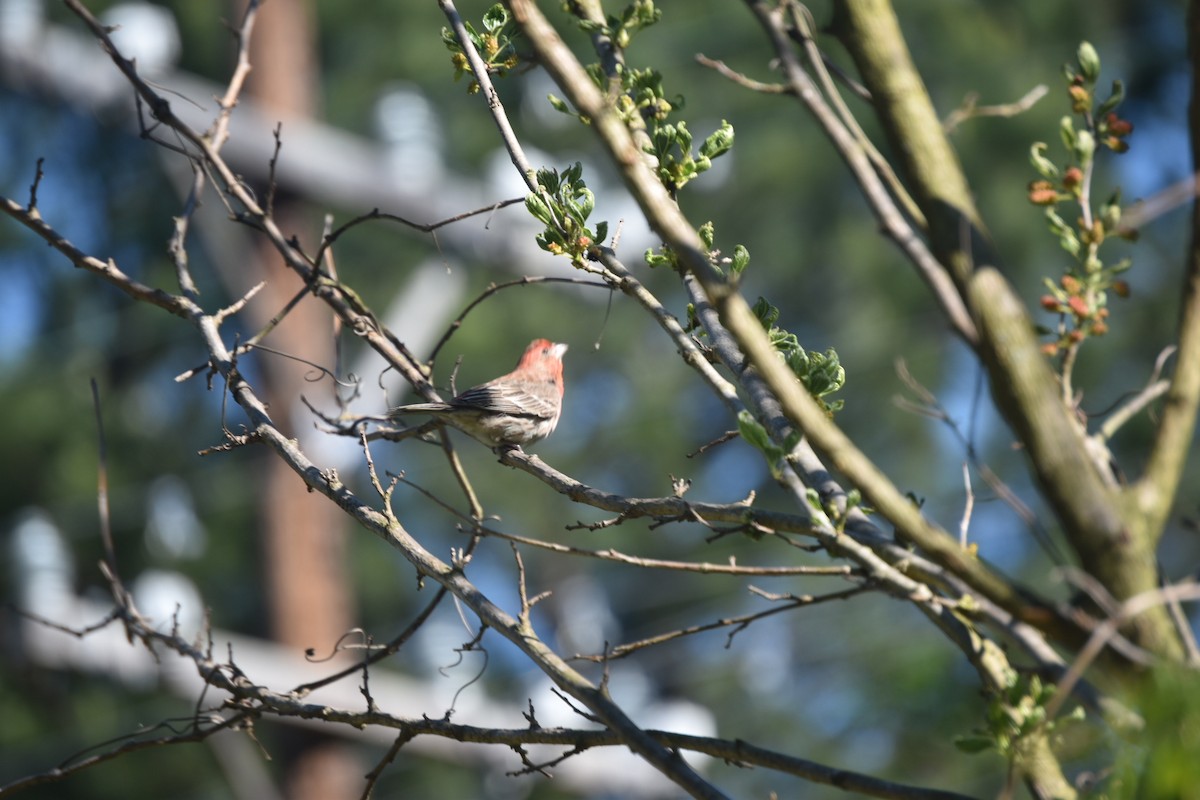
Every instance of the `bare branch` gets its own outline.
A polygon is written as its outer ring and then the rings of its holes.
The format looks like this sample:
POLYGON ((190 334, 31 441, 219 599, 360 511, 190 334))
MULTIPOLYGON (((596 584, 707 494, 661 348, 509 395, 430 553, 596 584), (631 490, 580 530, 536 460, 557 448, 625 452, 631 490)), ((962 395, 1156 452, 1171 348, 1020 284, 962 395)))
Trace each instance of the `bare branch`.
POLYGON ((785 531, 809 534, 813 529, 811 520, 800 516, 753 508, 749 501, 727 504, 717 504, 689 501, 677 496, 654 498, 627 498, 590 487, 551 467, 535 455, 510 450, 500 454, 501 463, 517 468, 537 478, 570 499, 596 508, 620 513, 626 519, 646 517, 662 520, 687 522, 695 520, 695 514, 707 521, 754 525, 758 531, 785 531))
MULTIPOLYGON (((969 462, 989 486, 1005 504, 1009 506, 1027 527, 1045 553, 1059 566, 1066 564, 1066 559, 1050 537, 1036 514, 990 467, 979 458, 973 434, 964 433, 961 427, 932 392, 921 384, 909 371, 906 362, 900 358, 896 363, 897 375, 907 388, 917 396, 919 402, 913 402, 901 396, 894 397, 894 403, 901 409, 928 417, 944 424, 963 448, 969 462)), ((972 409, 972 419, 976 413, 972 409)), ((973 403, 979 400, 977 395, 973 403)))
MULTIPOLYGON (((841 110, 838 114, 824 101, 821 91, 803 69, 789 42, 783 9, 770 10, 764 2, 749 2, 749 6, 770 39, 787 81, 796 96, 814 116, 849 167, 886 234, 901 248, 926 282, 956 333, 972 346, 979 335, 962 299, 945 268, 909 223, 892 198, 893 194, 902 199, 907 197, 891 170, 879 157, 870 155, 874 150, 838 96, 822 66, 818 68, 830 97, 841 110)), ((824 65, 818 50, 809 60, 813 65, 824 65)), ((792 18, 799 24, 805 20, 804 10, 797 10, 792 18)), ((922 219, 919 211, 908 211, 915 219, 922 219)), ((812 43, 812 35, 805 35, 804 41, 812 43)), ((904 207, 916 209, 910 200, 904 207)))
POLYGON ((962 518, 960 524, 959 538, 961 547, 965 549, 968 547, 968 533, 975 500, 974 493, 971 484, 969 466, 965 461, 962 466, 962 471, 964 482, 966 498, 962 518))
POLYGON ((509 198, 480 208, 465 212, 431 223, 420 223, 395 214, 380 211, 378 208, 349 220, 330 232, 324 235, 317 256, 318 263, 328 248, 344 234, 351 229, 371 220, 383 220, 396 222, 414 230, 431 233, 448 225, 483 214, 491 214, 498 210, 515 204, 524 202, 524 198, 509 198))
POLYGON ((1200 600, 1200 586, 1193 582, 1166 586, 1142 593, 1126 600, 1112 609, 1108 618, 1096 627, 1066 674, 1059 682, 1059 691, 1046 706, 1046 720, 1053 720, 1069 697, 1071 691, 1087 669, 1093 663, 1110 640, 1117 636, 1121 626, 1151 608, 1172 602, 1200 600))
POLYGON ((41 218, 35 209, 30 211, 8 198, 0 196, 0 210, 6 213, 45 241, 79 268, 94 274, 135 299, 163 309, 176 316, 187 319, 192 317, 195 307, 183 298, 136 281, 120 270, 113 259, 106 262, 82 252, 41 218))
POLYGON ((1125 232, 1136 231, 1152 221, 1164 215, 1174 209, 1192 201, 1197 195, 1198 178, 1194 173, 1150 197, 1136 203, 1122 215, 1121 230, 1125 232))
POLYGON ((260 5, 260 0, 249 0, 240 26, 232 31, 237 43, 237 55, 235 67, 226 88, 226 92, 219 101, 221 111, 206 135, 214 144, 214 149, 219 150, 228 139, 230 119, 251 70, 249 55, 251 37, 260 5))
POLYGON ((43 167, 45 158, 39 157, 36 163, 35 175, 29 190, 29 201, 25 210, 36 219, 39 215, 37 208, 37 196, 39 187, 44 175, 43 167))
POLYGON ((1170 382, 1160 378, 1167 359, 1176 352, 1177 348, 1173 345, 1165 348, 1156 359, 1154 368, 1146 386, 1113 412, 1105 421, 1093 437, 1102 443, 1108 440, 1126 423, 1151 403, 1166 393, 1170 386, 1170 382))
POLYGON ((869 586, 858 586, 853 588, 823 595, 797 595, 768 596, 760 592, 756 592, 768 599, 785 602, 767 610, 739 616, 722 618, 709 623, 690 626, 610 648, 604 654, 592 655, 578 655, 574 658, 600 663, 623 658, 641 650, 700 633, 732 627, 725 644, 726 649, 730 648, 735 636, 759 620, 804 607, 839 600, 845 600, 871 590, 869 586))
POLYGON ((999 117, 1004 118, 1016 116, 1028 110, 1050 91, 1044 84, 1038 84, 1016 101, 1004 104, 978 106, 979 94, 974 92, 967 95, 960 107, 949 114, 942 123, 947 133, 951 133, 964 122, 977 117, 999 117))
POLYGON ((765 94, 791 94, 795 92, 793 88, 783 84, 760 82, 730 68, 723 61, 709 58, 701 54, 697 54, 695 58, 698 63, 714 70, 731 81, 747 89, 765 94))
POLYGON ((509 123, 498 94, 493 85, 487 68, 474 46, 467 32, 463 21, 452 0, 438 0, 440 6, 449 21, 455 36, 469 63, 474 77, 487 104, 507 151, 515 166, 532 193, 537 194, 540 190, 536 180, 536 173, 532 165, 524 156, 524 152, 514 131, 509 123))
POLYGON ((454 334, 462 325, 466 317, 486 300, 499 292, 507 289, 546 283, 557 283, 606 289, 612 290, 608 284, 580 278, 547 276, 524 276, 520 278, 498 284, 492 283, 470 302, 448 326, 446 331, 432 349, 428 363, 432 365, 438 354, 454 334))
POLYGON ((112 531, 109 504, 107 447, 100 401, 99 388, 94 378, 90 381, 97 432, 98 451, 97 488, 97 495, 100 530, 107 566, 113 575, 117 575, 117 563, 112 531))

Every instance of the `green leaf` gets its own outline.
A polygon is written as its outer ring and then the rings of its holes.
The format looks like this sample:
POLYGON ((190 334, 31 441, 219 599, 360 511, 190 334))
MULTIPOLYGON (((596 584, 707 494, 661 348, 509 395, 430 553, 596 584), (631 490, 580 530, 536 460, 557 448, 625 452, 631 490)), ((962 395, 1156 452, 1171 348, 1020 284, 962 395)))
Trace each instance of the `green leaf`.
POLYGON ((765 453, 772 449, 776 449, 762 424, 757 421, 749 411, 741 410, 737 417, 739 433, 745 441, 765 453))
POLYGON ((1036 142, 1031 146, 1030 153, 1030 161, 1035 170, 1044 178, 1051 180, 1057 179, 1059 172, 1059 168, 1044 155, 1049 146, 1044 142, 1036 142))
MULTIPOLYGON (((844 386, 846 378, 845 371, 835 350, 829 349, 822 353, 809 353, 802 347, 794 334, 775 326, 781 312, 760 296, 751 309, 766 331, 773 348, 777 351, 791 370, 827 413, 833 414, 844 406, 840 400, 832 403, 824 401, 824 397, 838 391, 844 386)), ((748 261, 748 254, 743 255, 748 261)))
POLYGON ((1125 97, 1125 91, 1123 82, 1119 79, 1113 81, 1110 96, 1097 108, 1096 117, 1104 117, 1110 112, 1114 111, 1123 101, 1125 97))
POLYGON ((575 201, 575 206, 581 216, 581 220, 586 220, 594 209, 595 201, 594 193, 582 185, 577 191, 575 201))
POLYGON ((1107 231, 1112 231, 1117 229, 1120 223, 1122 212, 1120 201, 1121 193, 1118 188, 1113 194, 1099 209, 1099 217, 1107 231))
POLYGON ((1049 227, 1058 237, 1062 248, 1073 256, 1078 256, 1081 249, 1081 244, 1075 231, 1063 221, 1053 208, 1047 208, 1045 214, 1049 227))
POLYGON ((560 254, 566 251, 565 242, 561 235, 552 228, 548 227, 543 233, 537 235, 536 241, 540 248, 554 254, 560 254))
POLYGON ((664 245, 658 253, 652 249, 646 249, 644 256, 644 260, 651 269, 664 266, 672 268, 676 267, 676 260, 673 251, 668 247, 664 245))
POLYGON ((552 195, 556 193, 560 184, 559 176, 556 169, 551 168, 542 168, 537 171, 536 176, 536 183, 546 189, 547 192, 552 195))
POLYGON ((1072 149, 1076 158, 1081 164, 1085 164, 1090 161, 1094 153, 1096 144, 1093 134, 1087 130, 1078 130, 1075 135, 1075 143, 1072 149))
POLYGON ((1124 258, 1109 267, 1109 274, 1114 276, 1128 270, 1132 265, 1132 260, 1129 258, 1124 258))
POLYGON ((797 344, 785 354, 785 361, 792 372, 803 381, 809 374, 811 367, 811 363, 808 352, 797 344))
POLYGON ((772 441, 762 424, 757 421, 749 411, 741 410, 737 417, 739 433, 745 441, 763 453, 772 477, 777 479, 780 475, 780 463, 787 454, 772 441))
POLYGON ((1073 120, 1071 116, 1064 116, 1060 121, 1060 135, 1064 145, 1069 151, 1074 151, 1076 142, 1076 134, 1073 120))
POLYGON ((1045 211, 1045 217, 1050 228, 1055 234, 1060 235, 1064 232, 1071 232, 1071 229, 1053 208, 1047 208, 1045 211))
POLYGON ((551 93, 546 97, 553 108, 563 113, 570 114, 574 113, 570 108, 565 101, 559 98, 555 95, 551 93))
POLYGON ((632 33, 641 28, 645 28, 658 22, 661 17, 661 10, 656 8, 652 0, 635 0, 635 2, 623 10, 620 24, 632 33))
POLYGON ((687 127, 686 122, 681 120, 675 125, 675 140, 679 148, 680 152, 686 155, 690 155, 690 153, 693 137, 687 127))
POLYGON ((771 328, 778 319, 780 315, 779 309, 771 305, 764 297, 760 296, 752 307, 752 311, 763 326, 769 333, 771 328))
POLYGON ((535 194, 529 194, 525 201, 525 205, 528 211, 537 219, 545 225, 549 226, 554 223, 554 217, 549 207, 539 195, 535 194))
POLYGON ((806 375, 802 377, 811 394, 819 398, 838 391, 845 385, 845 369, 841 366, 837 352, 829 348, 824 354, 813 353, 808 355, 809 367, 806 375))
POLYGON ((749 264, 750 258, 747 248, 740 244, 735 246, 732 258, 731 266, 732 273, 736 276, 741 274, 749 264))
POLYGON ((483 24, 485 29, 490 32, 495 32, 504 26, 509 20, 509 13, 502 4, 495 4, 484 13, 483 20, 483 24))
POLYGON ((728 122, 723 120, 720 128, 706 138, 700 149, 701 156, 708 159, 713 159, 727 152, 732 148, 734 140, 734 129, 728 122))
POLYGON ((594 209, 595 197, 582 178, 582 164, 577 162, 560 173, 550 168, 539 169, 536 174, 537 182, 543 191, 526 197, 526 206, 532 215, 545 225, 545 230, 536 238, 539 246, 554 254, 568 255, 578 265, 587 254, 587 248, 607 238, 608 226, 606 222, 597 222, 595 233, 587 226, 588 218, 594 209))
POLYGON ((1079 65, 1082 76, 1090 83, 1094 84, 1099 77, 1101 66, 1099 56, 1093 45, 1084 40, 1079 46, 1077 53, 1077 61, 1079 65))

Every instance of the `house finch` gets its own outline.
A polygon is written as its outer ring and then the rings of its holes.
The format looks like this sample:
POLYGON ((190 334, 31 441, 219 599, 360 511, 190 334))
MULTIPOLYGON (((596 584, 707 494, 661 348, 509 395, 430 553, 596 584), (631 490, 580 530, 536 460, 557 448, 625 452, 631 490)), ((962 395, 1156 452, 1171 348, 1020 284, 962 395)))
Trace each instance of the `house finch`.
POLYGON ((568 345, 537 338, 527 348, 512 372, 465 391, 446 403, 423 403, 400 406, 390 410, 389 415, 417 413, 430 415, 452 425, 493 448, 525 445, 543 439, 555 429, 560 415, 564 390, 562 357, 568 345))

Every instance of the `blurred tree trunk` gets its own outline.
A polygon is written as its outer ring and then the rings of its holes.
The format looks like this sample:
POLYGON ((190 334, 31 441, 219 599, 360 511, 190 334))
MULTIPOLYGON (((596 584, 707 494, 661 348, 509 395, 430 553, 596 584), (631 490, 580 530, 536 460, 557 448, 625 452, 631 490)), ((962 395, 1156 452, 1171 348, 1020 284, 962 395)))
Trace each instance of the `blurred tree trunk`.
MULTIPOLYGON (((272 636, 299 656, 308 647, 325 656, 352 625, 352 602, 346 581, 344 519, 335 506, 307 490, 303 482, 279 459, 264 454, 262 463, 264 488, 259 516, 263 542, 264 574, 272 636)), ((252 39, 249 91, 264 108, 282 122, 281 170, 286 170, 288 119, 316 115, 318 78, 314 14, 309 0, 273 0, 262 5, 252 39)), ((288 750, 283 754, 286 796, 292 800, 335 800, 360 796, 363 771, 348 748, 333 738, 306 731, 287 731, 288 750)), ((302 418, 301 394, 318 401, 332 389, 330 382, 306 382, 310 366, 266 353, 256 361, 264 368, 266 395, 273 418, 292 436, 305 438, 312 429, 302 418)), ((264 342, 272 348, 332 368, 335 359, 332 316, 327 306, 306 296, 264 342)), ((263 326, 302 289, 302 283, 265 238, 258 238, 252 264, 257 273, 247 283, 266 280, 266 288, 248 308, 256 326, 263 326)), ((279 190, 273 207, 281 229, 311 246, 321 231, 301 199, 279 190)))

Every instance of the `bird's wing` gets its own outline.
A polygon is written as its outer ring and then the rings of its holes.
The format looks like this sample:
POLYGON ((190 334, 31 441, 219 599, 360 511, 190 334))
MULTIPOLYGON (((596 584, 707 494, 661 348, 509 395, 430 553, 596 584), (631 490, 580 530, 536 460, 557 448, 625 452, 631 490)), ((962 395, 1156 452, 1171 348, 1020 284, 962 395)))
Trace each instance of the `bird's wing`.
POLYGON ((454 398, 450 403, 455 406, 477 408, 482 410, 505 414, 550 419, 556 415, 556 408, 550 400, 537 394, 510 385, 500 386, 484 384, 467 390, 454 398))
POLYGON ((452 407, 448 404, 444 403, 420 403, 418 404, 410 404, 391 408, 388 413, 392 415, 411 413, 434 413, 447 411, 452 407))

